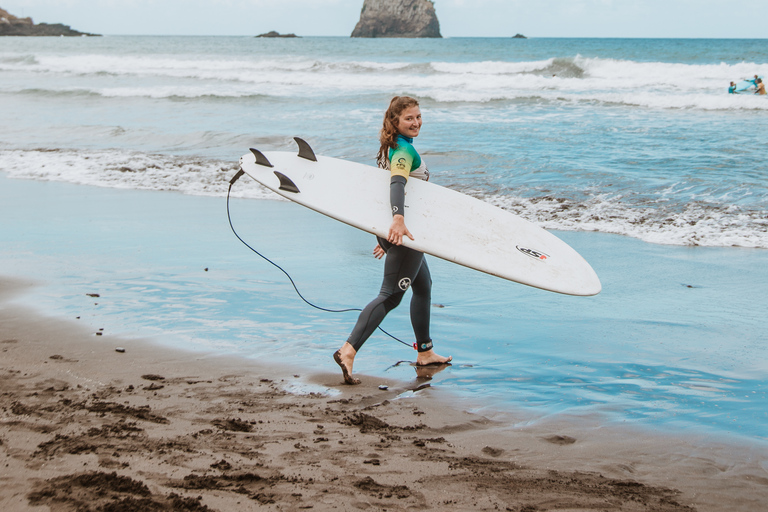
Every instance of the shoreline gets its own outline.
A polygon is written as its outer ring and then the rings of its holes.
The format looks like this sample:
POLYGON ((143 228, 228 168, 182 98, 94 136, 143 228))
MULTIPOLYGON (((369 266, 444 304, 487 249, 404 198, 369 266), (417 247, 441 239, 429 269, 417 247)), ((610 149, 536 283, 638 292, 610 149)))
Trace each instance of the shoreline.
POLYGON ((704 439, 679 439, 593 425, 578 426, 578 419, 558 418, 529 427, 515 426, 452 407, 450 395, 425 385, 416 392, 412 383, 368 377, 361 386, 343 386, 340 374, 261 366, 251 360, 170 349, 148 341, 99 336, 69 321, 44 317, 9 300, 31 286, 21 279, 0 279, 0 341, 3 414, 0 424, 0 467, 4 467, 0 502, 5 510, 23 510, 46 504, 54 510, 72 510, 87 503, 93 511, 106 504, 173 507, 177 510, 357 510, 404 510, 411 507, 440 510, 538 510, 564 507, 609 510, 755 510, 768 496, 764 453, 742 446, 721 446, 704 439), (308 383, 337 392, 296 394, 285 390, 308 383))

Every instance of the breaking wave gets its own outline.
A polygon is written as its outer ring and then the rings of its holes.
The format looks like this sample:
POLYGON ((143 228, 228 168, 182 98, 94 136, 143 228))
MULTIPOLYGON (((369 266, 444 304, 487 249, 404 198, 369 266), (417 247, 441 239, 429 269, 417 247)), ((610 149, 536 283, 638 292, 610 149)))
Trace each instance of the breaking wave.
POLYGON ((216 97, 232 98, 257 96, 286 97, 352 96, 399 90, 438 102, 541 101, 570 103, 579 102, 647 108, 718 110, 768 110, 766 97, 726 94, 729 82, 758 73, 768 75, 768 64, 747 63, 693 64, 637 61, 605 58, 561 57, 530 61, 412 62, 384 62, 295 57, 277 58, 178 58, 174 56, 100 55, 25 55, 5 55, 0 58, 0 71, 8 77, 34 75, 45 79, 46 86, 31 88, 9 79, 0 91, 8 93, 23 92, 44 94, 67 93, 94 94, 105 97, 183 98, 216 97))

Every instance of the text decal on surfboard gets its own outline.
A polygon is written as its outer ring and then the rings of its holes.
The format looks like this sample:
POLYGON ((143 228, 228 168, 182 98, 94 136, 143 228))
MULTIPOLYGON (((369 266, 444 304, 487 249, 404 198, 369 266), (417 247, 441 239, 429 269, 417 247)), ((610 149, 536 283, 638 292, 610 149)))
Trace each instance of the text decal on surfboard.
POLYGON ((547 260, 550 257, 546 254, 532 249, 526 248, 519 246, 515 247, 522 253, 530 257, 538 260, 543 261, 547 260))

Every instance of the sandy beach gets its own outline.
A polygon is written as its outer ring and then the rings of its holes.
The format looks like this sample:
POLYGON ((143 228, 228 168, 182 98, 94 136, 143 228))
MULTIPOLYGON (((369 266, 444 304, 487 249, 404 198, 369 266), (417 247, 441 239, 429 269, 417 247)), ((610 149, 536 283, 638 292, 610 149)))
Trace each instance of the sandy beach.
POLYGON ((170 350, 147 341, 103 337, 67 320, 44 318, 9 301, 32 283, 6 278, 0 280, 0 378, 2 382, 2 413, 0 421, 0 507, 4 510, 195 510, 330 510, 683 511, 756 510, 765 502, 768 483, 760 454, 751 454, 749 447, 721 447, 701 439, 673 439, 615 431, 561 419, 513 429, 502 421, 452 408, 449 397, 430 385, 429 372, 421 373, 410 383, 364 377, 362 386, 344 386, 330 359, 307 370, 258 366, 254 361, 170 350), (302 383, 338 392, 304 394, 287 391, 302 383))

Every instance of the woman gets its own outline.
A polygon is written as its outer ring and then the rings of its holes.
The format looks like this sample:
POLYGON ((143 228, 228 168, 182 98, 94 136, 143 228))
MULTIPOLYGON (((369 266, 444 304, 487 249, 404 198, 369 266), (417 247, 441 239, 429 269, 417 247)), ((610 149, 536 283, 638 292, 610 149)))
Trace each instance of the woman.
POLYGON ((373 251, 375 257, 380 259, 386 255, 383 283, 379 295, 363 309, 349 338, 334 355, 334 359, 341 369, 346 384, 359 384, 360 380, 352 376, 353 360, 363 344, 384 319, 388 312, 398 306, 408 287, 412 290, 410 314, 418 352, 416 366, 448 363, 453 358, 440 356, 434 352, 429 332, 431 300, 431 278, 424 254, 402 245, 403 237, 414 238, 406 226, 404 216, 405 185, 409 177, 428 181, 429 172, 412 144, 414 138, 418 136, 422 125, 422 118, 418 101, 409 97, 394 97, 386 111, 380 136, 380 147, 377 157, 378 166, 391 171, 390 196, 393 218, 386 240, 377 237, 378 244, 373 251))

